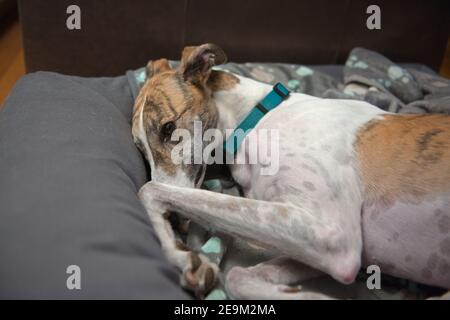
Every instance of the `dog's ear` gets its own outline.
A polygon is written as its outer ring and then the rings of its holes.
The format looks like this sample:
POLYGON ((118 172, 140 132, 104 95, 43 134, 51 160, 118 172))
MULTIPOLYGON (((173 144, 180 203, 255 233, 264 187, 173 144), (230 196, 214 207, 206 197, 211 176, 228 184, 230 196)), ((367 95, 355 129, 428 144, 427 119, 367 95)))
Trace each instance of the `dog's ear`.
POLYGON ((166 71, 171 70, 171 68, 167 59, 160 59, 156 60, 153 60, 149 61, 146 67, 146 73, 147 79, 148 79, 159 73, 166 71))
POLYGON ((211 72, 213 66, 225 63, 227 59, 225 52, 218 46, 213 44, 204 44, 196 47, 190 46, 184 48, 181 59, 180 70, 185 80, 194 83, 201 84, 205 84, 211 72))

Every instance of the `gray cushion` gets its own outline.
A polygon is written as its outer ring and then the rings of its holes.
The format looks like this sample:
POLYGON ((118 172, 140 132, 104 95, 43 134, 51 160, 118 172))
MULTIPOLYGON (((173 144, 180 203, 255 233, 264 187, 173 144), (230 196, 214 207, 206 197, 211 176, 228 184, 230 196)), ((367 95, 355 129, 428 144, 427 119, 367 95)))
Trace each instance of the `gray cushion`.
POLYGON ((0 118, 0 298, 94 298, 183 299, 189 297, 179 287, 177 274, 164 258, 147 216, 136 195, 138 189, 146 180, 144 161, 132 142, 130 123, 133 100, 126 77, 90 79, 40 72, 28 75, 21 79, 6 102, 0 118), (68 290, 66 286, 66 267, 77 264, 81 269, 81 290, 68 290))

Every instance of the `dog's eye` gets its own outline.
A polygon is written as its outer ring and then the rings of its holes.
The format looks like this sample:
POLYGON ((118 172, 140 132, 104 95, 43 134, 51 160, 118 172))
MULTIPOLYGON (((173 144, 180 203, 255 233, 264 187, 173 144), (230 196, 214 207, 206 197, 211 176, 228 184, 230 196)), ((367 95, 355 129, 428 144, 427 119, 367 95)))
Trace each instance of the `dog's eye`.
POLYGON ((174 122, 166 122, 161 128, 161 136, 163 140, 166 140, 171 137, 171 136, 173 132, 176 128, 176 126, 174 122))

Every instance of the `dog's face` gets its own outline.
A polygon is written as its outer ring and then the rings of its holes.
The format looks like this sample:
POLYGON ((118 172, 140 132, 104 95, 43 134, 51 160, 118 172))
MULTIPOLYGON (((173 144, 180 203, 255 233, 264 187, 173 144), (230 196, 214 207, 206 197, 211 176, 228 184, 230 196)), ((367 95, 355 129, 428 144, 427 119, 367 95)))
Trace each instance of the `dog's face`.
POLYGON ((218 112, 212 97, 214 91, 223 89, 239 80, 235 77, 228 73, 211 70, 213 66, 226 62, 226 55, 217 45, 207 44, 196 47, 185 47, 182 53, 180 66, 173 70, 166 59, 150 61, 147 66, 147 79, 136 100, 134 108, 132 130, 134 140, 138 147, 145 155, 150 164, 152 180, 187 187, 198 187, 202 182, 206 168, 206 164, 193 164, 194 148, 203 150, 205 146, 201 139, 194 139, 194 121, 200 121, 203 133, 210 128, 216 127, 218 118, 218 112), (184 148, 191 148, 191 160, 180 164, 173 161, 172 156, 172 150, 181 142, 173 140, 173 133, 178 129, 184 129, 190 132, 191 139, 182 142, 184 148))

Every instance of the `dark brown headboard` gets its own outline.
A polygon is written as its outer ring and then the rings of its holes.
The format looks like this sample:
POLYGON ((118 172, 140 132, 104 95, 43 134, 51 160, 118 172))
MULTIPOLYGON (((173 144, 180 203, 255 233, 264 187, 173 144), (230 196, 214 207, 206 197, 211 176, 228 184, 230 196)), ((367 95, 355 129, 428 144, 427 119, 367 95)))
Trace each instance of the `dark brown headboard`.
POLYGON ((395 61, 423 63, 437 70, 443 57, 448 37, 450 20, 450 0, 431 0, 415 1, 393 0, 308 0, 228 0, 224 1, 204 0, 39 0, 20 0, 20 12, 23 31, 27 71, 46 70, 89 76, 106 76, 123 74, 125 70, 142 66, 150 59, 165 57, 178 60, 182 48, 186 45, 213 42, 223 46, 231 61, 272 61, 308 64, 330 64, 343 63, 349 51, 356 46, 377 50, 395 61), (66 28, 66 9, 71 3, 81 7, 81 30, 71 31, 66 28), (367 8, 371 3, 381 6, 381 30, 370 30, 366 28, 367 8))

